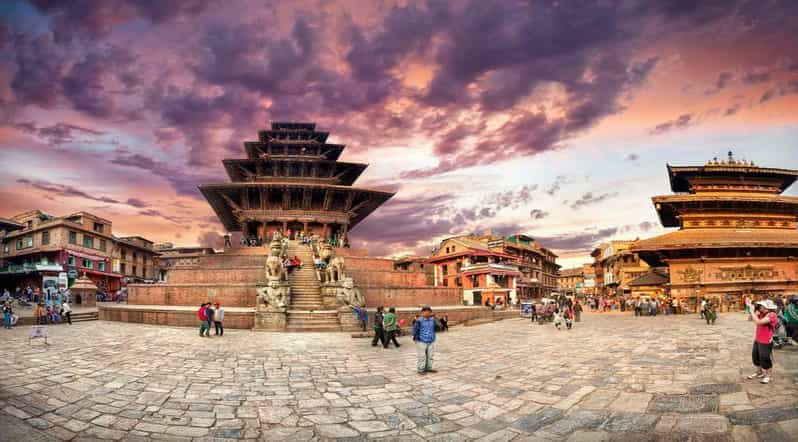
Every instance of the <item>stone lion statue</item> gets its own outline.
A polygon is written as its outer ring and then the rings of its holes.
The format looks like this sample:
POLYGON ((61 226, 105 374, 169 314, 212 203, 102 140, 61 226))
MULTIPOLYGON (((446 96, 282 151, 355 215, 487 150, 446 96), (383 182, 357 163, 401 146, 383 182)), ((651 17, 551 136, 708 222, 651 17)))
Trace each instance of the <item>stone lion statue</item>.
POLYGON ((321 247, 319 251, 319 256, 325 263, 330 261, 329 260, 334 256, 334 252, 331 245, 325 243, 321 247))
POLYGON ((274 279, 270 279, 267 286, 258 288, 257 290, 259 302, 274 309, 285 310, 290 303, 289 288, 281 284, 279 280, 274 279))
POLYGON ((336 294, 336 298, 340 304, 345 306, 360 307, 365 306, 365 300, 359 289, 354 286, 354 282, 352 278, 345 278, 341 286, 336 294))
POLYGON ((333 257, 327 264, 325 268, 326 276, 326 280, 329 282, 334 282, 343 281, 345 278, 344 270, 345 268, 344 263, 344 259, 341 257, 333 257))

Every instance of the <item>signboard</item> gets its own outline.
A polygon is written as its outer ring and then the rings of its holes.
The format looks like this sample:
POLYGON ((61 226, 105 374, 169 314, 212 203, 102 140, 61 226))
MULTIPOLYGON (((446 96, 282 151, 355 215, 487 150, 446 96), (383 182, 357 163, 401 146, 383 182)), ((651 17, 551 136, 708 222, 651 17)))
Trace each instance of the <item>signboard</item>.
POLYGON ((47 341, 48 331, 48 327, 40 325, 35 325, 31 327, 31 331, 29 337, 29 344, 32 339, 39 338, 44 338, 45 345, 49 345, 47 341))
POLYGON ((520 307, 521 316, 524 317, 531 317, 533 304, 530 302, 521 302, 520 307))
POLYGON ((68 288, 68 276, 66 272, 60 272, 58 275, 58 285, 59 289, 64 289, 64 290, 68 288))

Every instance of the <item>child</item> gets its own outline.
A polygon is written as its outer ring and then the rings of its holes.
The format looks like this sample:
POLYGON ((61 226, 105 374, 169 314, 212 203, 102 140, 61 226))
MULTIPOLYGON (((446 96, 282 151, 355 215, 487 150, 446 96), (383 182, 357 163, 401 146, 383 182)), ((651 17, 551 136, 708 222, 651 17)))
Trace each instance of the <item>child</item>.
POLYGON ((564 321, 560 313, 559 309, 555 309, 553 315, 553 320, 555 327, 559 330, 564 321))
POLYGON ((214 316, 215 334, 218 336, 223 336, 223 329, 224 309, 221 307, 219 302, 215 302, 214 316))
POLYGON ((421 311, 421 317, 416 320, 413 326, 413 340, 416 344, 417 358, 417 372, 421 374, 438 372, 432 368, 434 345, 436 337, 436 324, 435 320, 432 316, 432 309, 428 306, 424 306, 421 311))

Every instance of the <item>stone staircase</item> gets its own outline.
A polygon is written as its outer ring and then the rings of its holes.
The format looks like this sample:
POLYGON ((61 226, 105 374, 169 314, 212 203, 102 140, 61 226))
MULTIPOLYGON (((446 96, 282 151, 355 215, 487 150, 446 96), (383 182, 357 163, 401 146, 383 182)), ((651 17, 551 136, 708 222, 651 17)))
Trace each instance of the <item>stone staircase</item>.
POLYGON ((316 275, 311 251, 306 245, 302 245, 295 241, 290 241, 286 252, 289 257, 297 256, 303 263, 303 268, 294 270, 289 276, 289 282, 291 290, 291 304, 287 314, 286 331, 320 332, 341 331, 337 310, 324 310, 321 294, 320 284, 316 275))

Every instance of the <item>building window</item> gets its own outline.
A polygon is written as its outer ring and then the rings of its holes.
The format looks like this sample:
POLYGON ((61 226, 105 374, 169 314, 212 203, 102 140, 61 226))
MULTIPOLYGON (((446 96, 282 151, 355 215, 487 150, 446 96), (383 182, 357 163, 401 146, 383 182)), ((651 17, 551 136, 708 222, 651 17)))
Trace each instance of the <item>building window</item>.
POLYGON ((472 275, 472 284, 475 288, 479 287, 479 279, 478 275, 472 275))
POLYGON ((106 240, 102 239, 101 239, 99 243, 99 249, 104 252, 106 251, 106 240))
POLYGON ((28 236, 30 237, 25 238, 26 248, 29 248, 33 247, 33 236, 28 236))
POLYGON ((68 242, 71 244, 77 244, 77 233, 74 231, 69 231, 69 232, 68 242))
POLYGON ((43 231, 42 234, 41 243, 42 245, 46 245, 50 243, 50 234, 49 230, 47 231, 43 231))
POLYGON ((16 244, 16 250, 22 250, 23 248, 23 242, 22 238, 18 238, 16 244))
POLYGON ((133 261, 136 261, 138 256, 137 257, 137 253, 135 252, 133 252, 132 257, 133 257, 133 261))
POLYGON ((76 260, 74 256, 70 255, 68 258, 68 265, 73 266, 77 265, 76 264, 76 260))
POLYGON ((442 283, 442 284, 444 287, 448 287, 448 278, 443 278, 442 283))
POLYGON ((26 223, 28 229, 32 228, 33 224, 33 221, 32 220, 28 220, 26 223))
POLYGON ((91 260, 87 259, 82 259, 82 267, 85 268, 92 269, 93 267, 93 263, 91 260))
POLYGON ((126 265, 125 263, 121 263, 120 266, 120 273, 124 275, 125 273, 126 275, 126 265))
POLYGON ((100 261, 99 263, 98 261, 98 270, 104 272, 105 270, 105 263, 104 261, 100 261))
POLYGON ((126 259, 126 249, 124 248, 120 248, 121 255, 121 259, 126 259))
POLYGON ((103 231, 104 225, 101 223, 99 223, 95 222, 93 226, 93 230, 96 232, 102 233, 103 231))
POLYGON ((442 271, 442 275, 446 276, 448 273, 448 265, 442 265, 441 269, 442 271))
POLYGON ((8 254, 9 252, 9 245, 8 243, 4 243, 3 246, 3 250, 4 254, 8 254))
POLYGON ((138 266, 134 265, 132 267, 132 273, 135 277, 137 274, 137 267, 138 266))
POLYGON ((94 248, 94 238, 88 235, 84 234, 83 239, 83 246, 89 248, 94 248))

